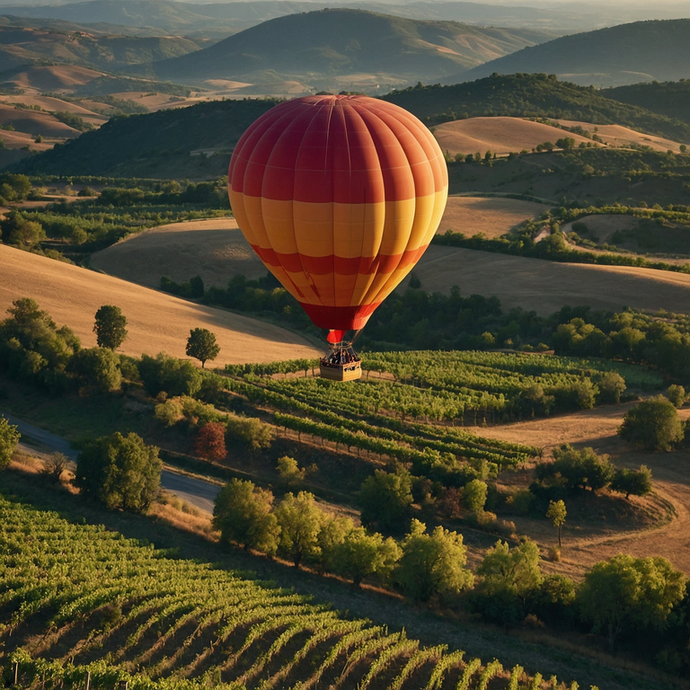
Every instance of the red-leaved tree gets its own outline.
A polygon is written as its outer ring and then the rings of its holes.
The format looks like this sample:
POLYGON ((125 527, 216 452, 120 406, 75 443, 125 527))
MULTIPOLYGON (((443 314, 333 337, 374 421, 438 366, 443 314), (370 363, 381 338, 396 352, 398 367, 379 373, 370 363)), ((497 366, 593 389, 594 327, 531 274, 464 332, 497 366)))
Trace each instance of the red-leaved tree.
POLYGON ((221 462, 226 456, 227 452, 225 442, 225 434, 226 430, 224 425, 218 422, 209 422, 200 428, 196 437, 195 448, 196 454, 208 460, 221 462))

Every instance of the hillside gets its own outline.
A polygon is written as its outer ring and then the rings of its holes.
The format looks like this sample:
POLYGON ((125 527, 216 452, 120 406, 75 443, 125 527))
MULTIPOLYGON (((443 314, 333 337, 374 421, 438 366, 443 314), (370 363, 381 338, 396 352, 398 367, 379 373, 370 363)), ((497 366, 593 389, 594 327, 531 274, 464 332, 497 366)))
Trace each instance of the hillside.
MULTIPOLYGON (((594 310, 618 311, 627 307, 650 311, 665 309, 671 312, 690 314, 690 275, 633 267, 557 263, 546 260, 496 254, 468 249, 431 245, 415 268, 423 289, 429 292, 449 292, 453 285, 458 285, 462 295, 479 294, 487 297, 496 295, 504 308, 519 307, 545 316, 565 306, 589 306, 594 310)), ((409 277, 401 285, 397 290, 405 290, 409 277)))
POLYGON ((541 117, 576 120, 596 124, 616 124, 661 135, 673 140, 690 142, 690 126, 637 106, 619 102, 603 96, 598 91, 542 74, 516 74, 507 76, 494 75, 470 82, 445 86, 441 85, 417 86, 393 92, 382 97, 405 108, 430 124, 471 117, 492 116, 541 117))
POLYGON ((21 164, 23 171, 67 175, 74 174, 115 175, 151 177, 214 177, 226 174, 231 149, 246 128, 257 118, 277 102, 270 100, 248 100, 244 101, 211 101, 180 110, 165 110, 147 115, 136 115, 111 119, 97 131, 86 133, 68 144, 27 160, 21 164), (190 157, 190 151, 205 150, 209 158, 201 155, 190 157), (217 151, 218 155, 210 157, 212 151, 217 151))
POLYGON ((680 79, 679 81, 643 83, 601 90, 602 95, 612 99, 632 105, 645 108, 668 117, 678 119, 690 124, 690 79, 680 79))
POLYGON ((654 80, 664 81, 685 78, 688 73, 687 66, 690 59, 690 19, 638 22, 561 37, 538 46, 530 46, 508 56, 492 60, 466 73, 459 72, 446 80, 446 84, 461 79, 476 79, 495 73, 503 74, 549 72, 583 85, 614 86, 654 80))
POLYGON ((480 117, 451 121, 432 127, 434 135, 442 149, 452 156, 459 154, 467 155, 479 152, 483 154, 488 150, 498 155, 506 155, 512 152, 529 151, 546 142, 554 143, 565 136, 575 140, 575 147, 582 144, 591 146, 606 145, 620 147, 636 147, 645 146, 657 151, 665 152, 670 150, 676 153, 680 152, 680 144, 671 140, 646 134, 618 125, 601 125, 594 127, 591 123, 569 120, 558 120, 551 124, 518 118, 497 116, 499 117, 480 117), (570 131, 564 131, 553 125, 558 125, 570 131), (598 140, 592 140, 591 136, 596 136, 598 140))
POLYGON ((117 304, 128 319, 128 336, 120 349, 133 357, 146 353, 153 355, 163 350, 173 356, 185 358, 185 344, 191 328, 206 327, 215 333, 222 350, 215 364, 267 361, 297 357, 315 357, 319 351, 300 337, 281 328, 243 316, 192 303, 108 276, 2 245, 0 245, 0 262, 3 276, 0 286, 0 314, 4 314, 13 301, 22 297, 32 297, 61 324, 67 324, 79 336, 84 346, 95 346, 95 336, 92 330, 94 314, 102 304, 117 304))
POLYGON ((62 30, 13 26, 0 26, 0 73, 19 67, 47 61, 82 65, 91 68, 113 71, 136 64, 147 63, 181 55, 197 50, 204 44, 204 40, 193 40, 181 37, 140 37, 112 36, 62 30))
POLYGON ((412 20, 357 10, 332 9, 280 17, 234 35, 210 47, 190 55, 157 63, 154 67, 157 76, 167 79, 197 82, 212 78, 230 78, 270 71, 293 77, 309 76, 312 84, 332 83, 332 78, 337 75, 364 74, 378 75, 376 80, 395 79, 413 80, 454 73, 547 39, 542 31, 515 29, 479 28, 453 22, 412 20))
POLYGON ((147 0, 125 3, 114 0, 88 0, 84 2, 42 5, 36 4, 12 5, 4 7, 2 11, 20 17, 49 18, 89 25, 110 24, 133 30, 154 29, 158 32, 189 35, 197 33, 207 35, 225 32, 223 37, 280 16, 330 7, 342 7, 362 9, 414 19, 449 20, 484 26, 535 28, 562 33, 591 30, 624 22, 656 18, 672 18, 684 15, 682 6, 649 6, 579 5, 528 6, 526 2, 521 5, 491 4, 472 2, 415 2, 405 3, 371 2, 312 2, 285 0, 273 0, 206 3, 174 2, 170 0, 147 0))
MULTIPOLYGON (((111 120, 97 132, 87 133, 67 145, 26 161, 16 170, 29 173, 115 175, 150 177, 212 178, 226 173, 231 150, 245 128, 277 101, 270 100, 228 100, 203 103, 186 108, 111 120)), ((540 75, 520 75, 507 77, 492 77, 464 85, 416 87, 391 93, 383 98, 401 105, 432 125, 464 117, 496 116, 565 118, 584 123, 617 124, 645 132, 652 132, 673 141, 690 142, 690 126, 640 108, 601 97, 597 92, 540 75)), ((558 131, 542 140, 556 141, 558 131)), ((479 187, 455 191, 492 190, 479 187)), ((524 185, 517 189, 499 190, 524 192, 524 185)))

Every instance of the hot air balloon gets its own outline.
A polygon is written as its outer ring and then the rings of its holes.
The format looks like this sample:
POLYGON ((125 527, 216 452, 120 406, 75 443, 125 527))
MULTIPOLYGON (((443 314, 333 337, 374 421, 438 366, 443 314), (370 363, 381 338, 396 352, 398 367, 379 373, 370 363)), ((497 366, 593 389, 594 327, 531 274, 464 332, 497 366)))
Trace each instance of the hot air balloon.
POLYGON ((316 326, 328 330, 329 355, 321 360, 321 376, 337 380, 350 380, 361 376, 360 360, 352 348, 353 339, 378 307, 415 265, 433 238, 445 208, 449 181, 444 156, 432 134, 415 116, 396 105, 366 96, 325 95, 306 97, 280 103, 256 120, 243 134, 232 155, 228 177, 230 203, 240 229, 266 267, 298 302, 316 326))

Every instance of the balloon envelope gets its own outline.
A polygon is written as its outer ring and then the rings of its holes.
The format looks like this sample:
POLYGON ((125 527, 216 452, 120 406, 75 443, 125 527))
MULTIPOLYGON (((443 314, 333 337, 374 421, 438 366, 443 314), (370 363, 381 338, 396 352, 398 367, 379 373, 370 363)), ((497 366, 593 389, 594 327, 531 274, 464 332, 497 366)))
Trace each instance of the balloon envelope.
POLYGON ((411 270, 433 238, 447 202, 448 176, 444 156, 430 131, 414 116, 394 104, 363 96, 327 96, 300 98, 277 105, 252 124, 238 142, 231 159, 228 178, 230 203, 239 227, 258 256, 319 327, 343 331, 361 329, 375 309, 411 270))

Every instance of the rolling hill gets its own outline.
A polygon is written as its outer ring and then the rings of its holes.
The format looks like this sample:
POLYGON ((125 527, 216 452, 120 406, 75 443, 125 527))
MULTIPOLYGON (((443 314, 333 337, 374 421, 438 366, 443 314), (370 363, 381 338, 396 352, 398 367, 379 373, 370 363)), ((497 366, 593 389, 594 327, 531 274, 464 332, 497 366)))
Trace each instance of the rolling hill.
POLYGON ((434 135, 442 149, 451 155, 464 154, 484 153, 488 150, 497 155, 506 155, 512 152, 531 151, 541 144, 548 142, 554 143, 559 139, 566 136, 574 140, 576 145, 605 145, 621 147, 648 147, 657 151, 669 151, 680 152, 680 144, 671 140, 638 132, 620 125, 599 125, 596 129, 597 143, 593 142, 591 138, 594 128, 591 123, 569 120, 558 120, 553 123, 572 131, 565 131, 552 125, 520 118, 497 116, 499 117, 480 117, 451 121, 432 127, 434 135), (586 132, 589 136, 576 133, 586 132))
POLYGON ((198 82, 213 78, 244 77, 267 71, 293 77, 309 76, 313 84, 324 82, 336 75, 369 74, 412 80, 454 73, 547 39, 542 31, 517 29, 479 28, 452 22, 424 21, 407 19, 357 10, 331 9, 292 15, 271 20, 232 36, 212 46, 189 55, 156 63, 154 67, 156 76, 177 81, 198 82))
POLYGON ((0 26, 0 72, 5 72, 12 69, 45 62, 76 64, 91 68, 115 71, 135 64, 148 63, 185 54, 199 49, 205 41, 178 37, 141 37, 111 36, 91 33, 19 26, 0 26))
POLYGON ((132 30, 153 29, 160 35, 167 33, 189 35, 199 33, 208 36, 223 32, 227 35, 280 16, 330 7, 362 9, 414 19, 456 21, 483 26, 497 26, 545 29, 563 34, 591 30, 624 22, 658 18, 672 18, 683 16, 683 6, 662 6, 567 5, 535 6, 479 3, 475 2, 437 2, 419 1, 406 3, 370 2, 315 2, 284 0, 269 0, 208 3, 175 2, 170 0, 141 0, 137 2, 123 2, 116 0, 88 0, 84 2, 42 5, 34 4, 15 4, 3 8, 2 12, 22 17, 49 18, 94 26, 105 24, 115 25, 132 30))
POLYGON ((632 105, 645 108, 671 118, 677 119, 690 124, 690 79, 680 79, 680 81, 642 83, 601 90, 602 95, 612 99, 632 105))
POLYGON ((185 359, 185 344, 191 328, 205 327, 215 332, 221 351, 216 364, 279 360, 294 357, 314 357, 320 353, 302 338, 279 327, 225 311, 202 306, 91 271, 2 245, 0 245, 0 262, 3 268, 3 278, 0 285, 0 314, 4 314, 14 299, 31 297, 59 323, 68 325, 80 338, 85 347, 95 346, 95 336, 92 330, 95 311, 103 304, 117 304, 127 317, 129 335, 120 349, 126 354, 139 357, 142 353, 155 354, 161 351, 185 359))
MULTIPOLYGON (((566 305, 574 306, 587 305, 593 309, 619 311, 627 307, 650 311, 666 310, 676 313, 690 314, 690 276, 680 273, 632 267, 558 263, 540 259, 504 255, 467 249, 431 245, 415 268, 415 273, 421 281, 422 288, 430 293, 438 291, 447 293, 453 285, 458 285, 463 295, 478 294, 485 296, 496 295, 504 308, 520 307, 528 311, 533 310, 542 315, 548 315, 566 305)), ((409 282, 408 277, 397 290, 404 290, 409 282)))
MULTIPOLYGON (((96 132, 88 132, 65 145, 26 160, 14 167, 16 171, 29 173, 115 175, 146 177, 209 179, 226 173, 231 150, 247 126, 277 102, 271 99, 209 101, 182 109, 113 119, 96 132)), ((673 141, 690 143, 690 126, 640 108, 604 98, 595 91, 549 78, 545 75, 518 75, 509 77, 492 77, 472 83, 446 87, 439 86, 417 87, 389 94, 385 99, 397 103, 433 125, 461 117, 503 116, 522 117, 544 117, 605 125, 614 124, 661 136, 673 141)), ((521 172, 505 191, 529 194, 527 178, 521 172)), ((569 132, 553 130, 544 124, 546 135, 542 141, 553 141, 569 132)), ((463 186, 455 191, 490 191, 494 188, 463 186)), ((542 196, 550 199, 555 191, 550 188, 542 196)), ((639 133, 637 143, 648 144, 639 133)), ((448 123, 447 128, 468 126, 448 123)), ((508 136, 509 132, 502 130, 497 136, 508 136)), ((529 147, 523 146, 508 148, 514 151, 529 147)), ((489 146, 475 150, 496 149, 489 146)), ((581 174, 575 173, 579 185, 581 174)))
POLYGON ((481 78, 495 73, 504 74, 548 72, 582 85, 615 86, 653 80, 675 80, 690 76, 690 19, 638 22, 561 37, 537 46, 529 46, 510 55, 490 61, 465 73, 459 72, 444 79, 445 83, 481 78))
POLYGON ((622 103, 603 96, 597 90, 577 85, 543 74, 494 75, 471 82, 449 85, 418 86, 390 93, 382 97, 405 108, 430 124, 471 117, 492 116, 534 117, 575 120, 596 124, 616 124, 666 137, 675 141, 690 142, 690 126, 638 106, 622 103))
POLYGON ((150 177, 213 177, 226 174, 231 150, 245 129, 264 112, 277 103, 274 99, 257 99, 240 101, 212 101, 177 110, 164 110, 146 115, 136 115, 111 119, 97 131, 87 132, 73 142, 46 152, 46 156, 35 156, 22 162, 22 170, 65 175, 73 174, 114 175, 150 177), (204 150, 204 155, 191 156, 190 153, 204 150), (220 155, 211 156, 214 151, 220 155))

